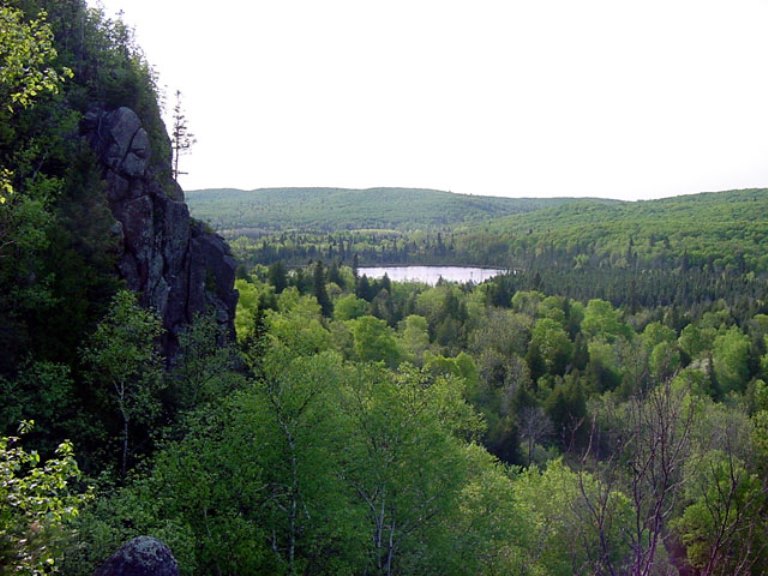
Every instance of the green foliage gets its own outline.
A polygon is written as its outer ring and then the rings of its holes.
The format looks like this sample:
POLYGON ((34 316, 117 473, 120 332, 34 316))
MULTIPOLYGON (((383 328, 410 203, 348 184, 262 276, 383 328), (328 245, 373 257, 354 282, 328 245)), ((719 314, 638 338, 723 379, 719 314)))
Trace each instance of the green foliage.
MULTIPOLYGON (((282 189, 263 191, 201 191, 190 196, 194 211, 218 211, 217 227, 231 238, 238 237, 239 255, 252 262, 271 263, 280 260, 298 265, 319 258, 343 262, 427 264, 431 263, 489 265, 514 270, 514 278, 508 279, 519 289, 557 287, 558 295, 581 300, 600 298, 634 313, 641 307, 678 306, 678 312, 698 315, 719 297, 739 304, 738 315, 755 313, 766 292, 762 279, 768 271, 768 259, 759 251, 768 214, 768 198, 762 189, 696 195, 638 203, 565 199, 523 201, 514 215, 499 218, 493 211, 477 214, 465 206, 459 210, 459 220, 466 215, 465 224, 450 216, 443 225, 435 221, 451 206, 462 204, 464 197, 443 193, 439 206, 431 206, 422 217, 413 207, 422 197, 412 194, 406 200, 388 190, 348 192, 325 189, 282 189), (391 222, 383 215, 400 210, 414 219, 396 217, 391 222), (253 206, 256 217, 241 218, 243 205, 253 206), (363 215, 370 214, 380 217, 369 224, 363 215), (331 198, 340 202, 328 213, 331 198)), ((489 202, 506 199, 483 198, 489 202)))
POLYGON ((592 340, 588 345, 589 360, 586 370, 591 383, 601 392, 615 389, 621 382, 622 374, 617 352, 614 346, 602 340, 592 340))
POLYGON ((563 374, 571 357, 573 345, 561 324, 551 318, 541 318, 536 323, 532 331, 532 336, 529 348, 529 356, 537 355, 543 365, 544 370, 549 374, 563 374))
POLYGON ((584 439, 585 419, 587 415, 585 395, 579 381, 567 376, 564 380, 556 380, 554 387, 544 403, 544 408, 552 423, 555 435, 563 448, 570 446, 578 445, 584 439))
POLYGON ((262 296, 263 292, 257 284, 248 281, 244 279, 236 279, 235 286, 239 294, 236 310, 235 323, 235 327, 237 339, 241 342, 245 341, 248 337, 253 335, 256 317, 262 305, 262 296))
POLYGON ((2 63, 0 67, 0 101, 11 113, 16 106, 29 107, 38 96, 48 92, 56 92, 64 78, 72 76, 71 70, 65 68, 60 72, 48 65, 57 55, 53 42, 53 34, 51 28, 45 21, 45 12, 39 14, 37 20, 25 21, 22 12, 8 6, 2 6, 0 10, 0 56, 2 63))
MULTIPOLYGON (((5 120, 19 107, 28 108, 41 96, 47 93, 56 93, 64 79, 73 75, 70 69, 64 67, 59 71, 48 65, 56 59, 57 53, 54 46, 52 30, 45 20, 46 16, 45 12, 41 12, 35 20, 26 21, 23 12, 12 7, 0 5, 0 107, 4 108, 0 114, 0 119, 5 120)), ((13 171, 0 163, 0 209, 10 201, 13 201, 14 188, 12 183, 13 171)), ((5 222, 0 225, 0 249, 6 242, 5 222)))
MULTIPOLYGON (((82 548, 103 552, 138 532, 163 534, 179 547, 185 573, 404 574, 526 573, 531 574, 618 573, 649 565, 670 568, 665 547, 670 529, 690 548, 682 534, 714 534, 713 525, 694 513, 699 493, 711 502, 718 490, 713 474, 686 473, 707 450, 705 438, 738 429, 730 453, 752 477, 767 468, 764 457, 745 465, 746 438, 752 438, 735 392, 731 409, 707 399, 707 364, 697 360, 676 374, 677 333, 650 315, 634 314, 628 323, 608 301, 581 304, 530 292, 516 299, 518 311, 488 305, 485 288, 464 289, 445 284, 432 288, 392 283, 386 290, 397 309, 410 310, 395 330, 381 316, 392 313, 380 305, 372 306, 339 286, 333 320, 324 319, 317 298, 291 285, 275 296, 271 287, 258 281, 242 284, 254 328, 247 345, 254 380, 189 403, 190 409, 146 470, 148 474, 102 502, 81 524, 82 548), (441 344, 438 335, 447 318, 462 328, 441 344), (506 469, 499 461, 529 466, 525 471, 506 469), (709 410, 697 425, 707 401, 724 411, 709 410), (531 380, 538 356, 540 376, 531 380)), ((195 325, 188 334, 202 349, 178 384, 227 372, 226 363, 218 367, 210 336, 198 338, 195 325)), ((756 381, 750 389, 756 453, 762 454, 762 386, 756 381)), ((717 329, 731 317, 715 311, 696 325, 699 330, 717 329)), ((73 564, 85 575, 99 559, 85 556, 73 564)), ((728 558, 738 557, 740 548, 728 544, 728 558)), ((731 330, 748 339, 738 328, 720 328, 720 338, 731 330)), ((733 563, 720 555, 720 573, 733 563)))
POLYGON ((75 386, 69 367, 65 365, 46 362, 36 362, 24 367, 14 380, 0 380, 0 429, 9 430, 15 427, 20 421, 35 420, 35 433, 32 437, 44 452, 53 452, 55 445, 49 439, 70 435, 77 430, 78 417, 76 410, 75 386))
POLYGON ((368 304, 365 300, 358 298, 353 294, 346 294, 338 299, 334 305, 334 318, 342 321, 355 319, 367 314, 368 310, 368 304))
POLYGON ((401 324, 401 339, 403 352, 407 360, 416 365, 423 365, 424 357, 430 346, 430 342, 427 319, 422 316, 413 314, 408 316, 401 324))
POLYGON ((114 223, 106 204, 100 170, 85 143, 75 137, 82 113, 94 107, 131 106, 139 113, 153 140, 153 158, 160 170, 167 145, 151 76, 124 24, 106 20, 100 10, 90 9, 83 0, 13 0, 0 7, 0 240, 0 346, 5 350, 0 361, 0 374, 12 379, 30 352, 37 359, 73 365, 84 334, 91 330, 117 288, 113 257, 117 239, 111 228, 114 223))
POLYGON ((631 337, 631 332, 628 326, 623 323, 620 311, 614 309, 610 303, 600 299, 591 299, 586 306, 584 313, 584 317, 581 323, 582 332, 589 337, 593 338, 599 335, 609 343, 620 337, 627 339, 631 337))
POLYGON ((394 188, 375 188, 363 190, 328 188, 280 188, 248 191, 229 189, 218 189, 189 191, 186 198, 195 217, 211 222, 218 230, 288 230, 299 228, 325 232, 352 229, 426 228, 437 225, 486 220, 490 217, 530 211, 546 205, 567 203, 567 200, 517 199, 463 195, 434 190, 394 188))
POLYGON ((333 348, 330 335, 323 325, 320 306, 314 297, 301 295, 294 287, 284 290, 277 299, 278 311, 268 310, 265 316, 265 322, 271 339, 275 340, 294 353, 308 356, 333 348))
POLYGON ((703 352, 711 348, 712 339, 707 337, 707 332, 701 329, 695 324, 688 324, 682 331, 678 340, 679 348, 691 359, 697 359, 703 352))
POLYGON ((217 401, 242 385, 242 378, 234 372, 236 365, 236 352, 231 344, 227 342, 226 329, 217 322, 215 315, 209 314, 204 316, 197 316, 193 321, 179 336, 179 348, 169 377, 171 382, 170 392, 174 400, 174 404, 184 411, 217 401))
POLYGON ((688 560, 693 567, 706 574, 736 574, 741 572, 744 566, 752 567, 751 573, 765 563, 761 559, 768 544, 760 528, 763 524, 766 503, 764 490, 760 478, 746 469, 743 462, 731 454, 718 450, 705 454, 702 459, 691 463, 688 494, 690 502, 674 524, 686 549, 688 560))
POLYGON ((306 570, 318 574, 350 573, 344 566, 359 557, 362 542, 350 493, 338 481, 345 452, 342 441, 346 429, 336 399, 345 370, 334 354, 292 358, 279 349, 270 353, 264 362, 266 378, 188 417, 185 425, 189 432, 181 442, 169 444, 158 454, 151 477, 136 482, 112 499, 112 504, 94 512, 86 524, 87 538, 97 542, 110 532, 109 542, 130 536, 122 528, 128 521, 136 532, 172 536, 175 528, 182 529, 175 537, 184 553, 179 559, 183 573, 246 573, 296 574, 306 570))
POLYGON ((618 490, 601 496, 599 485, 590 474, 573 472, 559 460, 548 464, 544 471, 531 467, 514 482, 513 487, 516 506, 519 511, 518 522, 525 522, 520 528, 522 549, 529 552, 518 559, 520 573, 540 573, 553 575, 590 574, 608 573, 609 566, 620 561, 629 552, 624 533, 631 527, 632 511, 630 500, 618 490), (588 503, 602 499, 606 522, 601 526, 596 521, 588 503))
POLYGON ((475 471, 460 493, 458 504, 445 522, 448 533, 447 543, 449 548, 440 552, 444 555, 441 568, 445 574, 509 574, 522 573, 528 551, 525 547, 526 527, 523 511, 510 496, 513 492, 515 483, 511 473, 478 446, 472 446, 466 451, 470 469, 475 471))
POLYGON ((322 315, 327 318, 331 317, 333 312, 333 305, 328 294, 326 286, 326 277, 325 270, 321 261, 317 261, 314 267, 313 276, 313 293, 317 300, 320 306, 322 315))
POLYGON ((120 476, 125 477, 132 452, 131 441, 135 426, 141 426, 145 435, 160 415, 161 407, 159 394, 166 384, 162 372, 162 359, 156 351, 156 339, 163 333, 160 321, 153 313, 140 307, 133 292, 123 290, 116 294, 106 315, 99 324, 82 351, 82 358, 88 368, 87 376, 92 392, 98 399, 106 413, 118 416, 120 420, 120 476))
POLYGON ((714 370, 720 392, 724 394, 736 390, 741 392, 745 390, 749 375, 749 339, 737 327, 732 327, 722 334, 716 337, 713 346, 714 370))
POLYGON ((478 432, 479 421, 462 399, 460 380, 442 378, 431 382, 425 374, 408 367, 395 374, 387 374, 379 368, 371 368, 350 383, 346 409, 355 424, 350 456, 352 465, 348 473, 349 481, 362 500, 368 523, 369 563, 376 574, 442 572, 441 568, 451 556, 450 539, 441 520, 452 513, 460 498, 462 487, 472 475, 459 437, 471 437, 478 432))
POLYGON ((130 487, 118 488, 108 482, 103 482, 97 492, 97 498, 89 505, 82 508, 81 512, 73 524, 74 532, 64 539, 66 547, 61 563, 61 572, 68 575, 91 576, 98 567, 126 542, 138 536, 147 535, 158 538, 170 548, 180 566, 182 575, 192 574, 196 564, 194 535, 189 525, 180 523, 163 517, 162 512, 164 501, 159 498, 150 481, 142 477, 136 477, 130 487))
POLYGON ((354 350, 357 359, 363 362, 381 362, 390 367, 396 367, 400 361, 401 355, 395 335, 386 322, 372 316, 363 316, 351 321, 351 330, 354 340, 354 350))
MULTIPOLYGON (((21 446, 19 437, 2 437, 0 439, 0 574, 6 575, 17 574, 34 576, 58 572, 58 561, 62 553, 62 535, 68 524, 77 517, 80 507, 89 499, 87 495, 73 494, 69 484, 78 480, 80 474, 74 455, 72 444, 68 442, 61 443, 56 450, 55 456, 42 463, 39 453, 25 451, 21 446)), ((21 431, 28 431, 34 422, 24 422, 21 431)))
MULTIPOLYGON (((429 566, 461 566, 453 547, 462 539, 453 520, 470 479, 479 478, 494 465, 465 442, 476 435, 481 423, 462 398, 463 383, 454 378, 433 378, 409 368, 395 374, 376 367, 360 368, 343 364, 337 355, 294 356, 277 346, 264 357, 264 379, 187 419, 188 435, 178 443, 169 444, 158 454, 151 477, 137 481, 111 499, 111 503, 91 511, 80 527, 89 546, 105 551, 111 542, 137 531, 157 534, 178 527, 183 572, 206 573, 240 572, 286 574, 308 573, 321 574, 386 573, 387 566, 397 572, 421 572, 429 566)), ((467 499, 462 507, 478 519, 480 511, 467 499)), ((73 563, 83 572, 96 558, 85 558, 73 563)), ((464 542, 464 553, 477 554, 464 542)), ((475 545, 488 545, 483 537, 475 545)))

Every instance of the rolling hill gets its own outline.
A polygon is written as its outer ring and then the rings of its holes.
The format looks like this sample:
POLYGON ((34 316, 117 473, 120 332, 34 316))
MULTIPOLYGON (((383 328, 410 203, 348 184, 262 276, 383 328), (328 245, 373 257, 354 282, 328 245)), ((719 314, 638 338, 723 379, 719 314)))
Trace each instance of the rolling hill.
POLYGON ((523 199, 465 195, 436 190, 404 188, 373 188, 360 190, 336 188, 267 188, 248 191, 233 189, 212 189, 188 191, 185 195, 193 216, 207 222, 219 231, 252 230, 263 232, 285 230, 333 231, 359 229, 419 229, 480 223, 506 216, 570 204, 574 199, 523 199))

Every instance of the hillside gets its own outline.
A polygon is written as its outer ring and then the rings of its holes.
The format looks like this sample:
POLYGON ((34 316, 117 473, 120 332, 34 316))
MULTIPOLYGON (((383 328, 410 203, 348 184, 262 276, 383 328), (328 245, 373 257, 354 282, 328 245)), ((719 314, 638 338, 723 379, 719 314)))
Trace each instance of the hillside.
POLYGON ((186 192, 187 202, 194 216, 207 222, 220 231, 262 232, 284 230, 332 231, 358 229, 418 229, 476 223, 506 216, 570 204, 572 199, 521 199, 465 195, 436 190, 403 188, 373 188, 361 190, 337 188, 267 188, 248 191, 233 189, 211 189, 186 192))
POLYGON ((768 226, 768 191, 760 189, 724 191, 637 202, 575 198, 525 199, 470 196, 438 191, 391 188, 352 190, 325 188, 286 188, 282 189, 193 191, 186 196, 192 213, 234 241, 239 257, 248 264, 269 263, 281 260, 295 265, 316 258, 350 260, 355 253, 364 264, 471 264, 535 270, 548 274, 555 270, 697 268, 707 267, 713 273, 728 270, 768 272, 768 258, 762 249, 768 226))
POLYGON ((581 201, 497 219, 481 232, 468 228, 461 230, 463 243, 482 253, 484 247, 503 246, 504 255, 497 253, 494 257, 511 258, 518 264, 532 257, 533 253, 554 255, 567 266, 590 261, 594 264, 610 262, 611 266, 628 266, 632 262, 647 265, 664 263, 678 265, 684 259, 686 266, 698 267, 708 265, 724 269, 730 267, 760 271, 768 270, 768 262, 763 249, 768 221, 768 189, 750 189, 682 196, 651 201, 627 202, 609 204, 581 201))
POLYGON ((205 221, 227 237, 270 238, 270 234, 286 232, 309 234, 327 233, 342 237, 351 231, 372 230, 392 232, 386 239, 403 239, 406 232, 437 230, 450 233, 461 262, 472 262, 474 254, 478 263, 520 267, 530 260, 532 254, 557 253, 569 263, 610 259, 613 266, 630 252, 643 263, 685 259, 691 265, 740 266, 757 270, 768 270, 768 260, 761 249, 768 220, 768 191, 760 189, 740 190, 682 196, 657 200, 630 202, 611 200, 565 198, 548 199, 508 198, 463 195, 434 190, 399 188, 374 188, 363 190, 332 188, 274 188, 249 191, 226 189, 196 190, 187 193, 187 201, 194 216, 205 221))

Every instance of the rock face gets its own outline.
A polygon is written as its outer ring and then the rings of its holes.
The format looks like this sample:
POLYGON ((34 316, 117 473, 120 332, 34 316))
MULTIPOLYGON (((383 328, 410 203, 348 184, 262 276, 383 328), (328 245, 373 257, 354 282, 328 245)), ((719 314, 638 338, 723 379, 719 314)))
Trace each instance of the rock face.
POLYGON ((118 237, 120 248, 118 267, 129 288, 139 294, 142 304, 154 310, 160 315, 167 333, 165 345, 167 357, 172 357, 179 331, 197 315, 213 309, 219 322, 227 327, 230 334, 234 334, 234 317, 238 294, 233 288, 236 264, 227 244, 221 237, 205 230, 203 225, 191 219, 181 189, 165 170, 153 165, 149 138, 138 117, 131 109, 123 107, 112 111, 99 110, 89 113, 82 122, 81 131, 97 155, 103 167, 109 205, 116 222, 112 232, 118 237))
POLYGON ((160 541, 152 537, 140 536, 126 543, 101 566, 95 571, 93 576, 178 576, 179 572, 177 563, 169 548, 160 541))

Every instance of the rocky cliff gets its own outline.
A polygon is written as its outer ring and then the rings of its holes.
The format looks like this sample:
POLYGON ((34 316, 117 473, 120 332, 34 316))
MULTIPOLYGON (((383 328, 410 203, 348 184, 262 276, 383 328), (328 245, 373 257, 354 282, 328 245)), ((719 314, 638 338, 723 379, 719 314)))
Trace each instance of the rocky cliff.
POLYGON ((238 294, 233 288, 236 264, 225 241, 219 236, 207 231, 204 225, 190 218, 181 187, 152 158, 150 140, 138 116, 129 108, 122 107, 114 110, 95 110, 87 114, 81 125, 81 132, 91 145, 103 167, 103 173, 109 205, 116 222, 112 229, 119 243, 118 270, 130 289, 140 294, 142 304, 157 311, 167 332, 165 344, 166 353, 172 355, 179 331, 198 314, 213 310, 219 322, 227 327, 230 334, 234 334, 233 323, 238 294))

